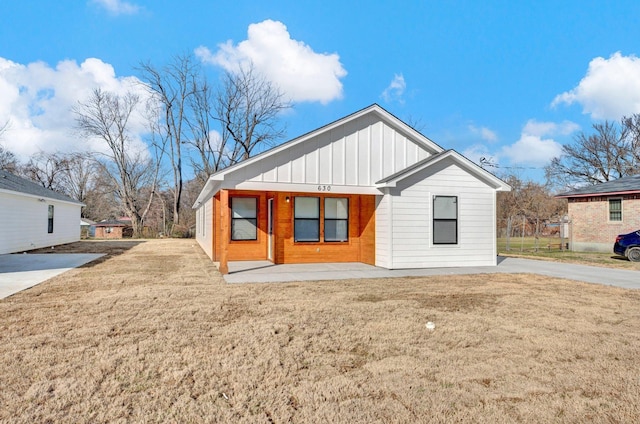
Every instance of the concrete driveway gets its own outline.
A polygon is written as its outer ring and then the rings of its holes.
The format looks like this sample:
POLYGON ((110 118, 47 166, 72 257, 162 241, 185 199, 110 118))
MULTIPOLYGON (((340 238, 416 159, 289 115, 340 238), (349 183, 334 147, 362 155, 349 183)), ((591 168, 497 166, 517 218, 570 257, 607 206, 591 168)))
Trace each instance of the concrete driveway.
POLYGON ((102 254, 6 254, 0 256, 0 300, 13 294, 34 286, 42 282, 69 270, 80 266, 92 261, 104 255, 102 254))
POLYGON ((640 288, 640 272, 632 270, 624 270, 592 266, 518 258, 498 257, 498 266, 444 268, 422 269, 390 270, 360 263, 303 264, 275 265, 267 261, 255 261, 229 262, 230 273, 223 277, 228 283, 305 281, 316 280, 328 280, 358 278, 381 278, 415 276, 450 275, 498 273, 530 273, 591 283, 595 283, 635 289, 640 288))

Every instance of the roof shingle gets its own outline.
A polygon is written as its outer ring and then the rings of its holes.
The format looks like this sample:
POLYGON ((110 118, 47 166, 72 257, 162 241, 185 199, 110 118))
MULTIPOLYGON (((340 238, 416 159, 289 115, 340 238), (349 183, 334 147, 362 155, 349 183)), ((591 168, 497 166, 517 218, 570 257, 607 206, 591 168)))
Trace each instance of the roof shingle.
POLYGON ((10 191, 46 198, 56 200, 78 204, 83 204, 68 196, 43 187, 32 181, 17 176, 3 170, 0 170, 0 189, 10 191))

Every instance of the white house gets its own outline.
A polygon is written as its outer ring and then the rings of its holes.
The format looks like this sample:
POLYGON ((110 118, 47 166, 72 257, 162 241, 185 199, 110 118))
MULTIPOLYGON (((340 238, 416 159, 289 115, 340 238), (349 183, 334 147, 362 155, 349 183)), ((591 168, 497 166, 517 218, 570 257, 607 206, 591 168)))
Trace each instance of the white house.
POLYGON ((196 239, 209 257, 218 263, 221 273, 228 273, 228 261, 251 260, 269 260, 275 263, 336 262, 362 262, 390 269, 490 265, 496 265, 496 191, 510 191, 507 184, 453 150, 445 150, 376 104, 211 175, 194 205, 197 218, 196 239))
POLYGON ((62 194, 46 189, 35 183, 2 170, 0 170, 0 254, 17 252, 68 243, 80 240, 80 214, 83 204, 62 194))

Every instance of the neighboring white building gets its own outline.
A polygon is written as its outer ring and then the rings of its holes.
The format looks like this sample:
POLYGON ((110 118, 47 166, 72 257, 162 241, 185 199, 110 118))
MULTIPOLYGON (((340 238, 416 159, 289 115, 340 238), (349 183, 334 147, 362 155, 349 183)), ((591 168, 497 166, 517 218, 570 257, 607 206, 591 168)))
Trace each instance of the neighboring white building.
POLYGON ((83 204, 69 197, 45 188, 33 182, 4 171, 0 169, 0 254, 12 253, 73 242, 80 240, 80 215, 83 204))
POLYGON ((376 104, 212 175, 201 192, 195 204, 197 222, 196 239, 209 257, 220 264, 220 271, 226 274, 228 261, 247 260, 269 260, 275 263, 333 262, 363 262, 390 269, 435 267, 496 265, 496 191, 510 191, 507 184, 453 150, 445 150, 376 104))

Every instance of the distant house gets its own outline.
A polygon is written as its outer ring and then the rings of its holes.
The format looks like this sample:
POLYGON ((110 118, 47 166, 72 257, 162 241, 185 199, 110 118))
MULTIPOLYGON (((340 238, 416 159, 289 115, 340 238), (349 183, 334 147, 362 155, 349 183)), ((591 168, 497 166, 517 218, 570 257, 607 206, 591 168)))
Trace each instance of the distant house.
POLYGON ((571 222, 571 249, 577 251, 594 251, 611 252, 616 235, 630 232, 640 229, 640 175, 635 175, 583 188, 560 194, 556 197, 568 199, 568 212, 571 222))
POLYGON ((390 269, 486 265, 496 265, 496 192, 511 190, 509 185, 454 151, 444 149, 376 104, 366 108, 233 166, 211 175, 196 201, 196 239, 208 256, 219 264, 220 273, 228 273, 228 261, 267 260, 275 263, 360 262, 390 269))
POLYGON ((131 238, 133 234, 133 229, 130 220, 121 219, 117 220, 113 219, 114 220, 106 220, 95 223, 91 225, 92 231, 91 230, 92 237, 103 239, 114 239, 131 238))
POLYGON ((14 175, 0 169, 0 254, 12 253, 73 242, 80 240, 80 226, 78 225, 83 204, 67 196, 45 188, 29 180, 14 175))

